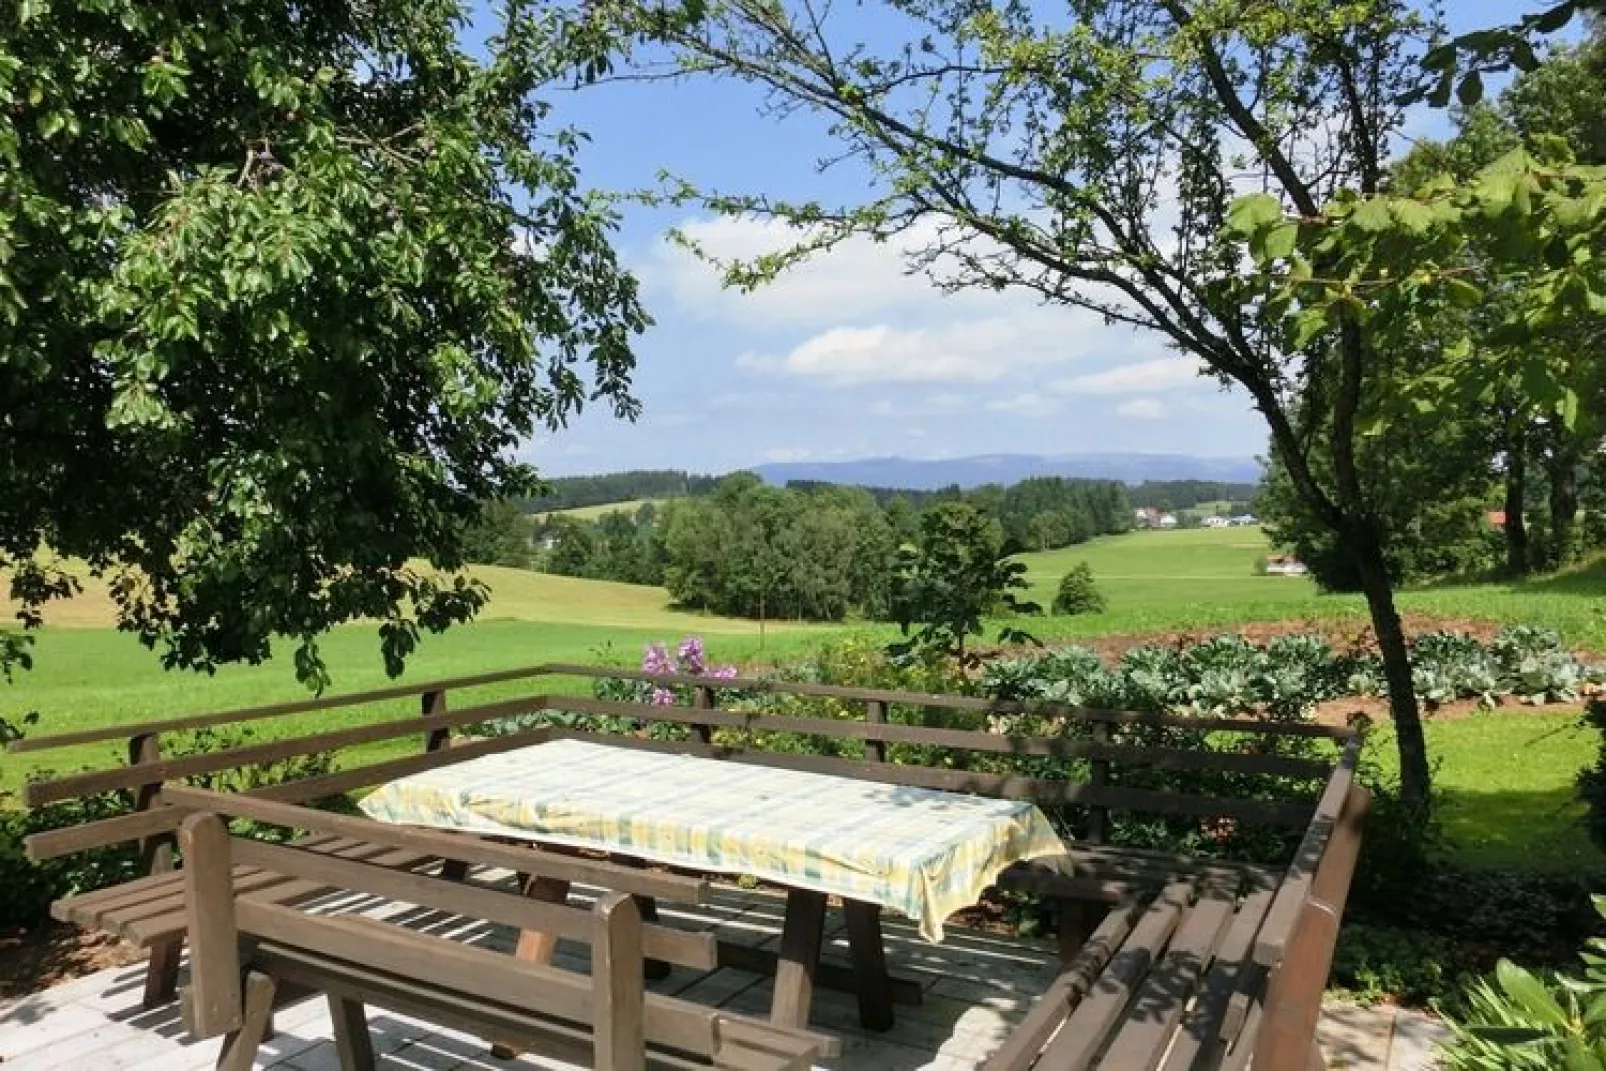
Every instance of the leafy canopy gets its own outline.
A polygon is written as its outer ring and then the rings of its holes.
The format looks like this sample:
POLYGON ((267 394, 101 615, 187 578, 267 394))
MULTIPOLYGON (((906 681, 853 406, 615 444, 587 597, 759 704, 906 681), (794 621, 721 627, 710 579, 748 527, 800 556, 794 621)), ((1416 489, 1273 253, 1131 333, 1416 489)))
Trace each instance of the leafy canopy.
POLYGON ((177 667, 266 659, 274 634, 298 637, 297 674, 317 686, 328 680, 313 638, 336 623, 377 619, 387 668, 397 674, 420 632, 467 620, 487 600, 484 587, 448 573, 463 564, 463 533, 485 502, 535 491, 534 473, 511 455, 538 428, 556 429, 588 399, 633 417, 631 336, 647 324, 634 281, 609 248, 612 214, 581 187, 574 157, 581 135, 551 125, 542 87, 602 69, 604 40, 575 33, 538 4, 506 0, 484 61, 461 47, 466 8, 453 0, 236 0, 215 4, 23 0, 0 29, 0 368, 0 557, 27 622, 48 599, 72 594, 79 568, 109 575, 120 623, 177 667))

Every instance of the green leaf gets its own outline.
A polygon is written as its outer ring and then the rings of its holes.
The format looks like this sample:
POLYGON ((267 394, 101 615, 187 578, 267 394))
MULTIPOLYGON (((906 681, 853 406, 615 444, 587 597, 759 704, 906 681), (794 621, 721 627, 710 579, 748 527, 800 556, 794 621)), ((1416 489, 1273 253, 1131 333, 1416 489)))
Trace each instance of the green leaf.
POLYGON ((1579 407, 1579 397, 1575 390, 1563 387, 1557 409, 1558 415, 1566 428, 1571 429, 1576 426, 1579 407))
POLYGON ((1474 1025, 1468 1028, 1468 1033, 1477 1038, 1491 1042, 1497 1045, 1514 1047, 1533 1044, 1545 1041, 1550 1036, 1547 1032, 1530 1027, 1474 1025))
POLYGON ((1458 308, 1468 309, 1477 307, 1483 301, 1483 294, 1480 288, 1464 279, 1452 276, 1446 278, 1444 282, 1447 297, 1451 304, 1458 308))
POLYGON ((1393 220, 1388 203, 1383 199, 1375 197, 1363 201, 1357 206, 1352 216, 1353 223, 1362 230, 1371 233, 1381 232, 1391 228, 1393 220))
POLYGON ((1262 240, 1265 259, 1283 259, 1291 256, 1295 251, 1299 229, 1298 225, 1294 220, 1282 219, 1264 231, 1262 240))
POLYGON ((1575 14, 1577 4, 1572 0, 1567 1, 1531 17, 1531 24, 1538 32, 1547 34, 1554 33, 1566 26, 1575 14))
POLYGON ((1565 1027, 1568 1023, 1567 1015, 1553 996, 1536 976, 1508 960, 1501 959, 1496 968, 1496 977, 1501 989, 1533 1018, 1557 1027, 1565 1027))
POLYGON ((1407 231, 1414 234, 1421 234, 1430 230, 1435 220, 1435 212, 1427 205, 1411 199, 1398 199, 1390 203, 1389 210, 1394 219, 1407 231))
POLYGON ((1293 335, 1293 345, 1296 350, 1301 350, 1307 347, 1328 329, 1328 317, 1325 307, 1313 306, 1302 311, 1295 320, 1293 335))
POLYGON ((1463 106, 1468 107, 1474 106, 1482 100, 1484 91, 1483 81, 1479 72, 1473 71, 1462 80, 1457 88, 1457 99, 1463 106))
POLYGON ((1265 193, 1256 193, 1237 198, 1229 208, 1226 218, 1226 227, 1233 233, 1246 237, 1280 219, 1283 215, 1281 205, 1275 197, 1265 193))

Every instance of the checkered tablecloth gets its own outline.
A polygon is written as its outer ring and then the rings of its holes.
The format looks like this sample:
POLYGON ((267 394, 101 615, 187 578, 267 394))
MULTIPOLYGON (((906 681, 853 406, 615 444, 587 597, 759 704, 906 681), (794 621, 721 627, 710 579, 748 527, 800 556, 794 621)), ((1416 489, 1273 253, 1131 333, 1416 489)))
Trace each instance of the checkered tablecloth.
POLYGON ((388 783, 361 801, 363 812, 378 820, 467 831, 603 850, 714 873, 744 874, 775 883, 881 904, 917 922, 923 937, 940 942, 945 917, 974 902, 1001 870, 1013 862, 1066 851, 1044 815, 1032 804, 571 740, 560 740, 430 770, 388 783))

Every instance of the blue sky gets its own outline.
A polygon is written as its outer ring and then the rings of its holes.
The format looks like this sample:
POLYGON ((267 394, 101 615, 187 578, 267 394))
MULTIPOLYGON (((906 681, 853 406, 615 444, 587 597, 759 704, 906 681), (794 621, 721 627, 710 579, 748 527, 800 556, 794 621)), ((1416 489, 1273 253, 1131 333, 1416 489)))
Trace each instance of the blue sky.
MULTIPOLYGON (((945 297, 921 278, 907 277, 897 248, 855 241, 748 296, 720 289, 712 269, 664 240, 666 230, 680 226, 714 252, 745 255, 785 246, 785 237, 770 225, 639 206, 626 209, 617 247, 643 281, 645 301, 657 324, 639 341, 636 386, 645 411, 634 425, 589 410, 560 433, 529 443, 523 454, 549 476, 655 467, 719 473, 772 460, 827 460, 886 455, 931 458, 998 452, 1052 454, 1109 450, 1247 457, 1263 453, 1266 433, 1241 391, 1225 392, 1152 335, 1107 325, 1077 309, 1039 307, 1027 294, 971 293, 945 297)), ((820 173, 815 163, 832 148, 817 121, 805 116, 783 121, 761 114, 759 94, 736 84, 703 80, 691 83, 611 84, 586 88, 559 100, 559 115, 590 133, 582 161, 588 184, 613 191, 649 187, 663 170, 705 187, 834 201, 853 197, 856 175, 846 170, 820 173)), ((1492 0, 1447 0, 1446 16, 1455 30, 1508 21, 1514 6, 1492 0)), ((1419 117, 1410 132, 1431 135, 1442 130, 1442 115, 1419 117)))

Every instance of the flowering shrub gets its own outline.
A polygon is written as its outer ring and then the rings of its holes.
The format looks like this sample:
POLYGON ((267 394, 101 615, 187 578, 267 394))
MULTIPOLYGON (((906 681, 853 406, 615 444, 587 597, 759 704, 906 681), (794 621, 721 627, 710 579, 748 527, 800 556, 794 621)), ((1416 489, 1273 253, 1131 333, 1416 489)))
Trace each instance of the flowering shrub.
MULTIPOLYGON (((733 665, 709 666, 703 641, 699 636, 685 636, 672 652, 664 642, 652 642, 645 646, 640 664, 642 672, 661 677, 681 676, 732 679, 738 676, 738 669, 733 665)), ((690 705, 691 689, 682 685, 610 678, 597 680, 592 687, 597 698, 625 702, 646 703, 657 706, 690 705)))

